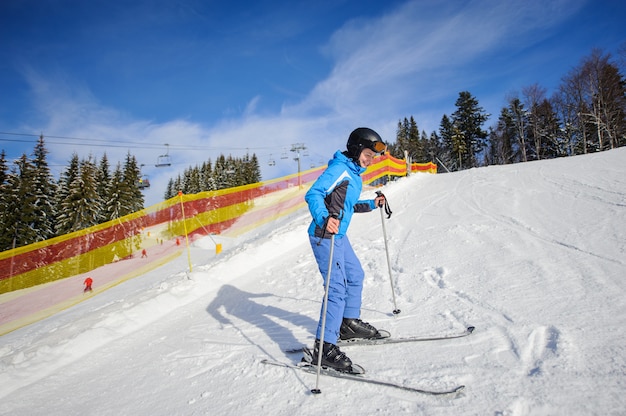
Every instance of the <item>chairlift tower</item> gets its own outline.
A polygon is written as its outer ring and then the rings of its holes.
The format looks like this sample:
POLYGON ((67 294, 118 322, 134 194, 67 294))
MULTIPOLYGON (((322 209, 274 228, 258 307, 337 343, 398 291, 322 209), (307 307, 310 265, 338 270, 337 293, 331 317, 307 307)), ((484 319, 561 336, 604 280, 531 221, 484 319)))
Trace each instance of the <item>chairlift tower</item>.
POLYGON ((301 151, 305 151, 307 149, 304 143, 294 143, 296 144, 292 144, 291 152, 293 152, 297 155, 293 158, 298 164, 298 186, 301 187, 301 178, 300 174, 301 170, 300 166, 302 165, 300 164, 301 158, 301 151))

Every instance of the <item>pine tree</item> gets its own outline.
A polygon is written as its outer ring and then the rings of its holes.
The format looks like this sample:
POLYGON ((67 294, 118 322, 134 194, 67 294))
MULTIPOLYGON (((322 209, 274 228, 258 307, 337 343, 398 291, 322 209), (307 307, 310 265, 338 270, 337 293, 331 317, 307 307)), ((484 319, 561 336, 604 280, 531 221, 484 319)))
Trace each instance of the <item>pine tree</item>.
POLYGON ((61 202, 61 209, 62 213, 59 217, 59 227, 66 233, 81 230, 97 224, 101 223, 103 219, 102 212, 102 203, 97 190, 96 176, 97 168, 91 157, 80 162, 79 169, 79 173, 69 185, 69 193, 66 199, 61 202))
POLYGON ((210 159, 206 162, 204 162, 201 168, 201 185, 203 191, 211 191, 216 190, 216 185, 214 180, 211 160, 210 159))
POLYGON ((6 153, 4 149, 0 152, 0 186, 4 185, 8 176, 8 167, 6 159, 6 153))
POLYGON ((251 158, 247 158, 246 167, 246 171, 245 180, 244 184, 256 183, 260 182, 262 178, 261 175, 261 171, 258 159, 256 155, 257 154, 253 154, 251 158))
POLYGON ((417 124, 413 116, 406 118, 398 122, 395 143, 388 144, 388 153, 395 158, 402 159, 406 158, 405 151, 411 162, 422 163, 432 160, 436 152, 437 144, 431 143, 429 138, 425 131, 420 134, 417 124))
POLYGON ((124 186, 123 181, 123 174, 121 164, 118 163, 112 175, 110 184, 105 201, 104 208, 105 221, 109 221, 121 217, 124 210, 124 193, 122 190, 124 186))
POLYGON ((460 93, 458 98, 455 104, 457 109, 452 116, 452 120, 456 129, 455 138, 464 140, 464 143, 455 143, 455 152, 459 152, 458 155, 463 167, 468 168, 478 166, 480 154, 486 146, 487 131, 482 130, 482 126, 487 120, 489 115, 484 112, 483 108, 479 106, 477 99, 468 92, 466 91, 460 93))
POLYGON ((509 102, 508 110, 514 130, 515 137, 519 146, 521 157, 521 161, 524 162, 528 161, 528 129, 529 120, 528 112, 525 108, 523 103, 517 98, 512 98, 509 102))
MULTIPOLYGON (((126 215, 140 211, 144 208, 144 198, 142 193, 138 186, 138 182, 140 177, 140 170, 135 157, 129 153, 126 158, 123 171, 122 185, 120 189, 122 200, 125 204, 120 214, 126 215)), ((130 228, 126 230, 128 236, 133 236, 128 248, 129 252, 133 250, 138 250, 141 246, 141 234, 139 229, 140 225, 136 225, 137 228, 130 228)))
POLYGON ((2 235, 2 249, 5 250, 26 245, 38 241, 37 230, 33 227, 36 221, 35 206, 36 198, 34 190, 35 174, 35 170, 33 164, 25 154, 21 158, 16 161, 14 167, 7 178, 6 189, 7 190, 5 202, 5 229, 2 235))
POLYGON ((459 169, 463 169, 469 162, 469 156, 468 141, 466 137, 465 132, 459 128, 458 124, 454 123, 452 129, 452 137, 451 135, 452 143, 452 153, 457 159, 459 169))
POLYGON ((183 184, 183 178, 182 180, 180 173, 176 179, 170 178, 167 185, 166 190, 164 194, 164 199, 166 200, 178 196, 178 192, 180 191, 184 193, 183 187, 182 182, 183 184))
POLYGON ((198 167, 189 168, 185 169, 183 176, 183 193, 188 194, 193 194, 198 193, 202 191, 201 186, 200 171, 198 167))
MULTIPOLYGON (((97 191, 99 197, 102 202, 102 206, 106 208, 106 201, 108 200, 112 183, 109 164, 106 152, 102 157, 99 164, 98 169, 96 173, 97 191)), ((110 219, 106 213, 106 209, 102 216, 103 221, 107 221, 110 219)))
POLYGON ((404 159, 405 155, 404 154, 405 150, 408 150, 409 146, 409 122, 406 116, 403 120, 398 122, 396 134, 396 141, 392 145, 388 147, 389 154, 394 157, 400 159, 404 159))
POLYGON ((180 191, 182 191, 183 187, 182 182, 182 178, 179 173, 179 176, 178 174, 177 178, 174 183, 174 192, 173 196, 177 196, 180 191))
MULTIPOLYGON (((124 180, 124 172, 119 161, 111 176, 111 184, 108 190, 108 195, 103 208, 105 217, 108 221, 117 219, 129 213, 129 205, 127 200, 128 196, 128 185, 124 180)), ((133 247, 138 245, 131 242, 123 246, 115 245, 115 252, 109 253, 113 258, 124 258, 133 252, 133 247)), ((129 237, 138 236, 136 230, 128 227, 123 223, 122 228, 124 232, 124 237, 129 237)), ((119 234, 116 236, 119 238, 119 234)))
POLYGON ((408 141, 408 148, 407 150, 412 161, 417 162, 422 162, 424 159, 424 147, 420 137, 419 129, 415 120, 412 115, 409 120, 408 141))
POLYGON ((166 187, 166 190, 164 194, 164 199, 166 200, 171 198, 174 196, 175 196, 174 184, 174 180, 171 178, 170 178, 166 187))
MULTIPOLYGON (((6 154, 3 149, 0 153, 0 230, 7 230, 8 226, 7 206, 8 192, 8 187, 6 182, 8 177, 8 166, 6 160, 6 154)), ((0 233, 0 251, 2 251, 9 247, 8 242, 9 238, 5 236, 5 232, 0 233)))
POLYGON ((56 206, 55 197, 56 185, 53 176, 51 175, 47 160, 48 151, 45 146, 43 134, 41 135, 34 149, 34 157, 33 162, 35 171, 34 176, 33 191, 35 195, 34 208, 34 220, 33 227, 37 233, 37 239, 34 241, 42 241, 51 238, 55 236, 56 226, 56 206))
POLYGON ((243 163, 240 159, 236 159, 229 155, 227 159, 227 170, 226 172, 228 180, 228 184, 225 188, 240 186, 245 184, 244 174, 243 163))
POLYGON ((512 114, 507 107, 501 109, 501 112, 496 127, 492 129, 489 134, 489 164, 499 164, 497 165, 513 163, 516 161, 515 157, 516 151, 515 153, 513 145, 515 138, 515 130, 512 118, 512 114))
POLYGON ((537 104, 533 112, 535 115, 533 122, 535 123, 534 129, 539 137, 535 141, 540 143, 540 147, 536 149, 538 153, 538 159, 554 158, 564 156, 565 152, 563 141, 561 137, 560 126, 555 112, 550 101, 546 99, 537 104))
POLYGON ((144 198, 142 193, 138 186, 138 181, 140 177, 140 171, 135 157, 130 154, 130 151, 126 157, 124 166, 121 192, 124 198, 125 204, 120 215, 125 215, 139 211, 144 208, 144 198))
POLYGON ((6 175, 6 182, 1 185, 2 194, 0 197, 0 225, 2 225, 2 233, 0 233, 0 251, 8 250, 17 247, 17 226, 18 216, 16 210, 16 201, 15 188, 19 186, 18 172, 13 167, 6 175))
POLYGON ((428 134, 423 129, 421 139, 422 155, 419 161, 420 163, 433 162, 435 161, 435 156, 438 151, 438 138, 435 132, 432 132, 430 136, 426 135, 428 134))
POLYGON ((79 175, 79 170, 80 162, 77 154, 73 153, 68 166, 61 174, 57 187, 56 200, 57 213, 56 230, 56 235, 62 235, 70 232, 72 227, 70 218, 73 214, 64 210, 63 204, 70 197, 71 191, 71 186, 79 175))
POLYGON ((440 123, 439 131, 442 144, 442 151, 439 155, 439 164, 442 164, 446 170, 455 171, 460 169, 454 156, 453 147, 453 141, 454 131, 453 124, 449 117, 444 114, 440 123))
POLYGON ((226 157, 222 153, 218 158, 215 163, 213 172, 216 185, 216 189, 224 189, 230 187, 231 181, 228 175, 233 173, 227 165, 226 157))

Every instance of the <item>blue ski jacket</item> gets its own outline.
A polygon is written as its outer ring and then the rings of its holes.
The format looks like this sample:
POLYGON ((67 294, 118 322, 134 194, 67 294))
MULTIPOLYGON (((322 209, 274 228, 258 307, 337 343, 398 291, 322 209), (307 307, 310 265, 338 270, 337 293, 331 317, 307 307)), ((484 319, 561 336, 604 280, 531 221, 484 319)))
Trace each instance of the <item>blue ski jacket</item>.
POLYGON ((354 212, 369 212, 376 209, 374 200, 359 200, 362 189, 362 180, 360 176, 366 169, 359 165, 340 151, 337 151, 329 162, 327 168, 306 193, 305 198, 312 216, 312 222, 308 229, 309 235, 324 238, 330 238, 330 234, 324 230, 326 219, 332 215, 336 215, 340 220, 339 232, 334 236, 339 239, 345 235, 354 212))

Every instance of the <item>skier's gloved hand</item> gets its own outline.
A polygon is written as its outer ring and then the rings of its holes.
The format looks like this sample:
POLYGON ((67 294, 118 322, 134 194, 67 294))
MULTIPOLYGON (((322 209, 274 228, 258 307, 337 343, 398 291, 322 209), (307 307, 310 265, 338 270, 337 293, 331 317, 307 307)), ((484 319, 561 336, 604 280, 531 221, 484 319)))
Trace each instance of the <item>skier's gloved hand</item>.
POLYGON ((377 197, 374 199, 375 203, 376 206, 380 208, 381 207, 383 207, 386 201, 385 195, 381 193, 383 192, 378 191, 377 193, 377 197))
POLYGON ((380 191, 376 191, 377 198, 376 196, 375 200, 375 204, 382 209, 384 205, 385 213, 387 214, 387 218, 390 218, 392 212, 390 208, 387 200, 383 193, 380 191))
POLYGON ((326 224, 325 229, 326 231, 332 234, 337 234, 339 231, 340 220, 339 220, 337 215, 335 214, 334 214, 329 216, 326 220, 326 224))

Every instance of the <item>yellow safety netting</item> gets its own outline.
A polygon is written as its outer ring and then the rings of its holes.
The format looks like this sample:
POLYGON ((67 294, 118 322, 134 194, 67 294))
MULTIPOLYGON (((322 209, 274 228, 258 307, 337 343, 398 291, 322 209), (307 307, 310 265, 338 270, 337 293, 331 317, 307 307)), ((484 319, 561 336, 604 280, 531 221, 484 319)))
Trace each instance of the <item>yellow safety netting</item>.
MULTIPOLYGON (((299 209, 304 206, 304 192, 321 173, 325 166, 277 179, 233 188, 190 195, 180 195, 124 217, 66 235, 0 253, 0 294, 47 283, 84 273, 102 266, 132 257, 142 250, 173 241, 182 244, 182 240, 201 235, 220 234, 237 235, 299 209)), ((404 176, 408 173, 405 161, 385 155, 376 159, 363 175, 364 183, 370 183, 384 176, 404 176)), ((436 164, 412 164, 408 170, 436 173, 436 164)))

